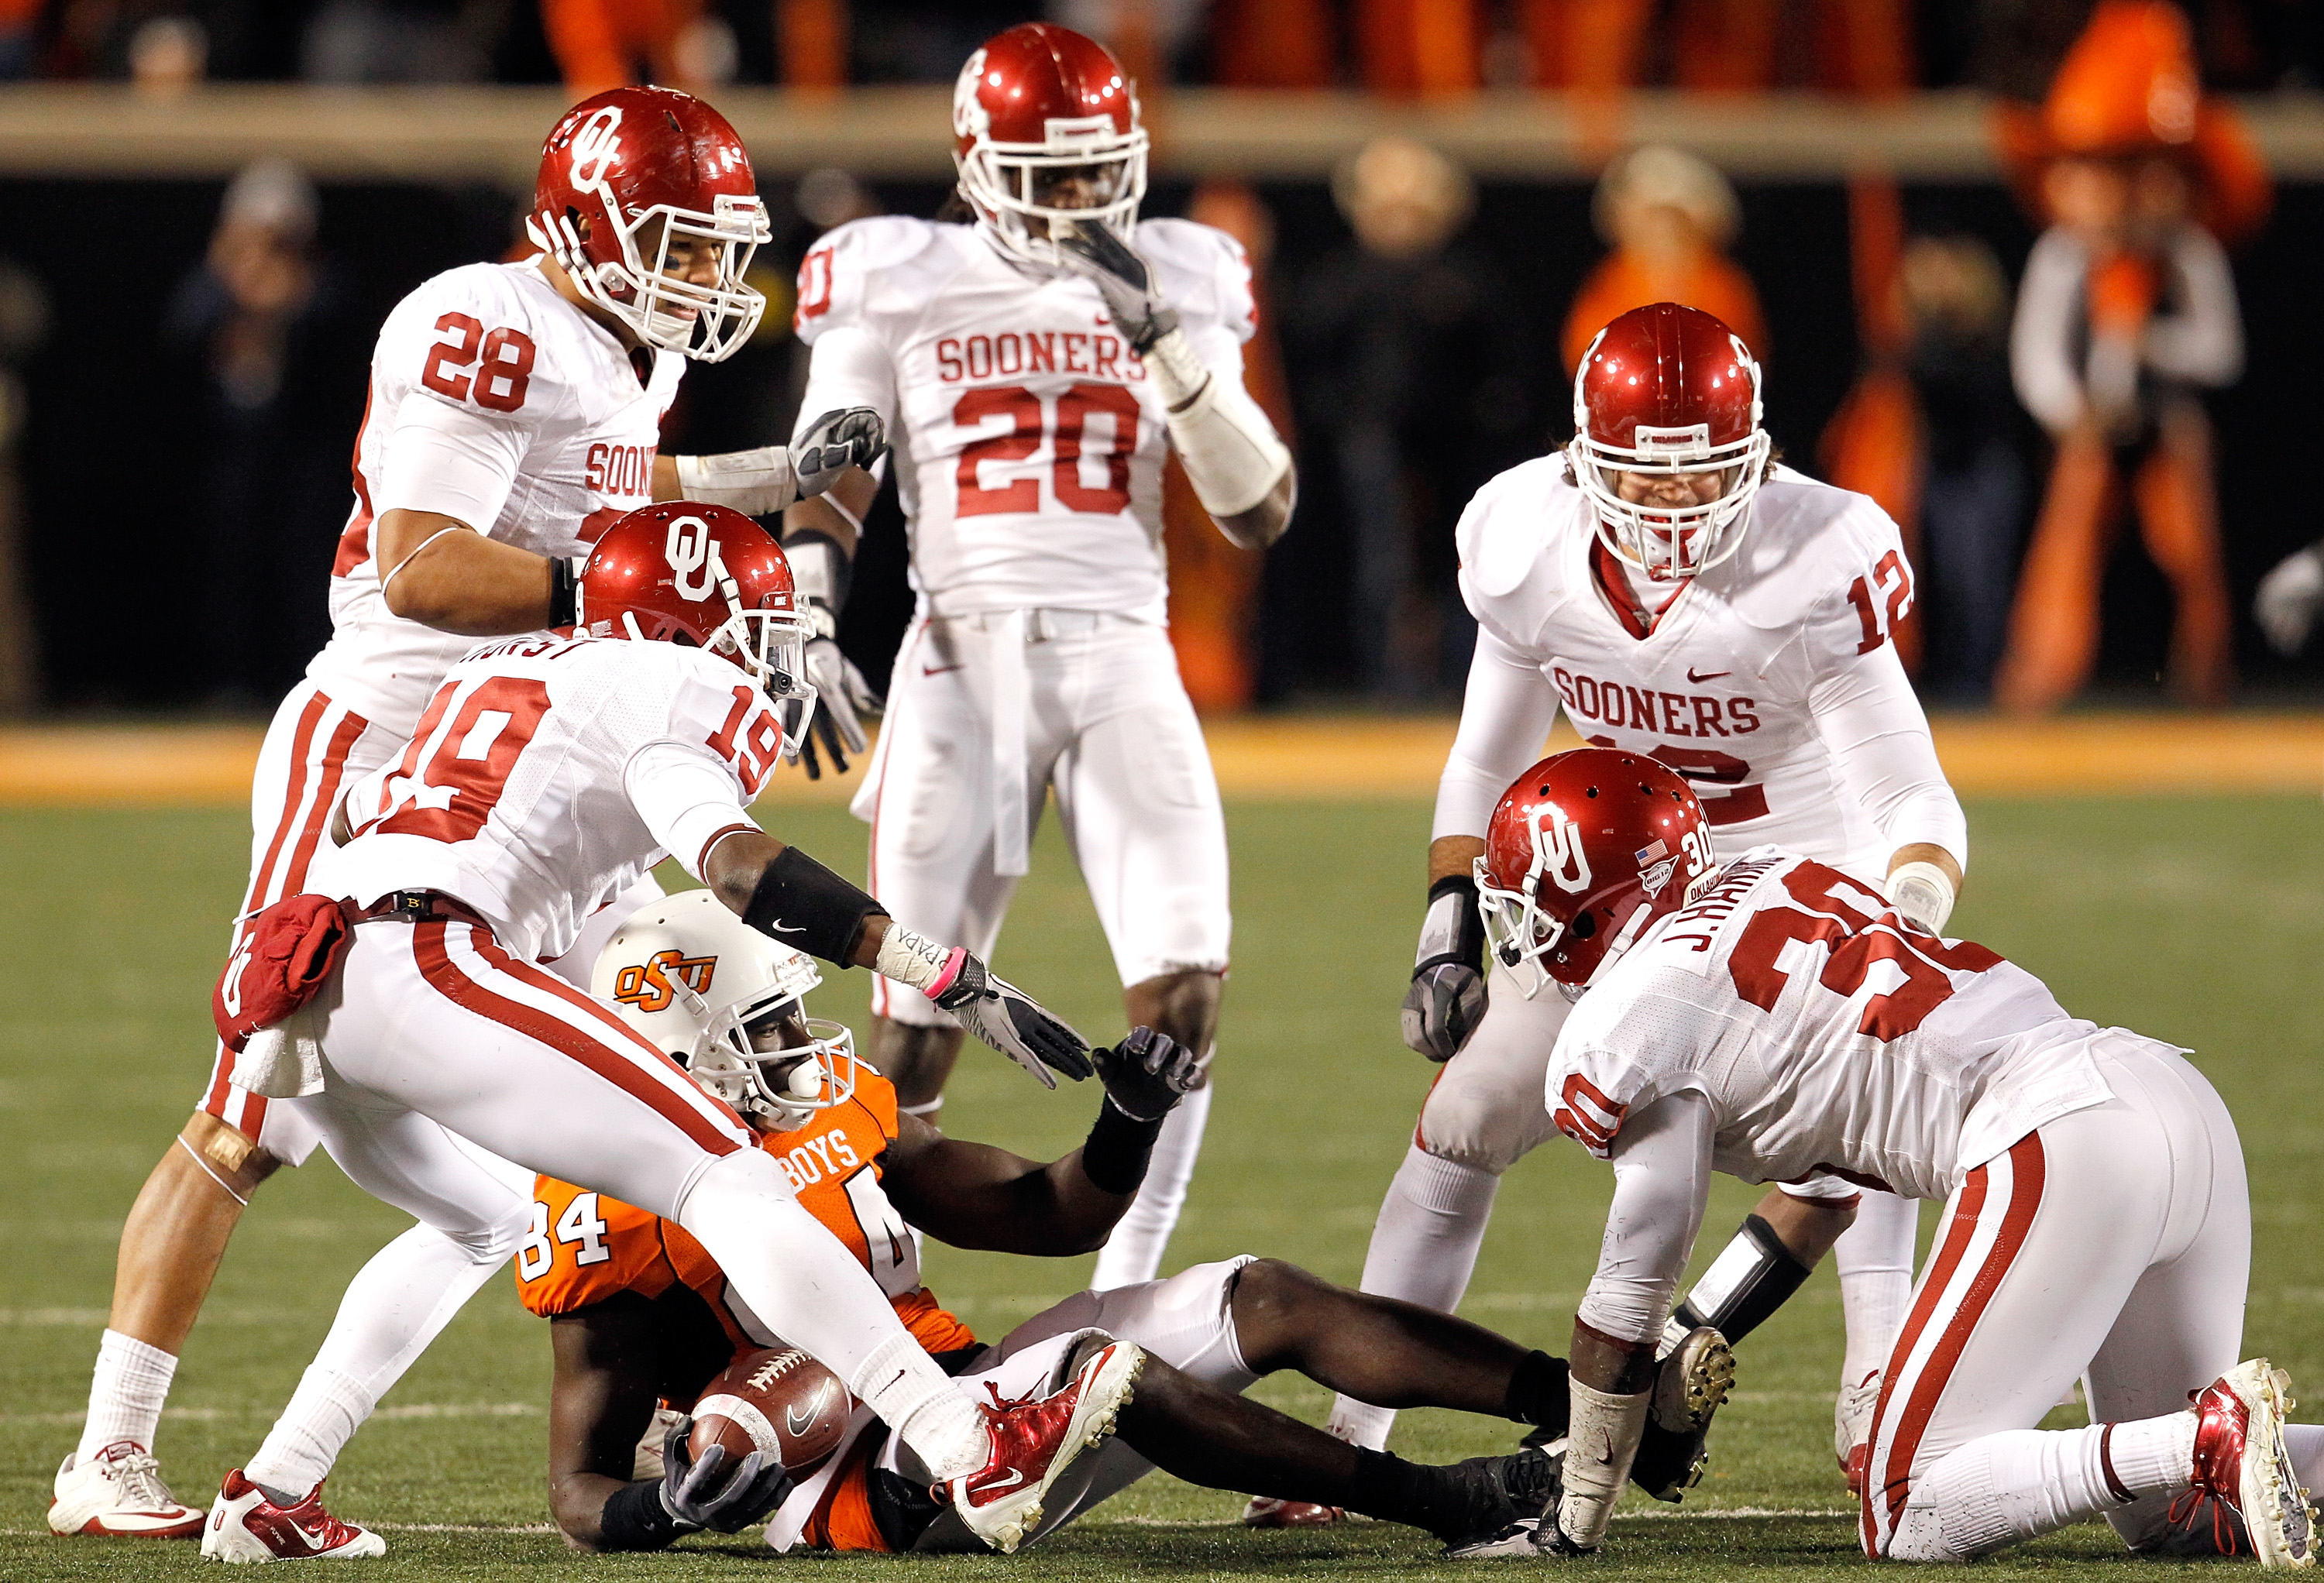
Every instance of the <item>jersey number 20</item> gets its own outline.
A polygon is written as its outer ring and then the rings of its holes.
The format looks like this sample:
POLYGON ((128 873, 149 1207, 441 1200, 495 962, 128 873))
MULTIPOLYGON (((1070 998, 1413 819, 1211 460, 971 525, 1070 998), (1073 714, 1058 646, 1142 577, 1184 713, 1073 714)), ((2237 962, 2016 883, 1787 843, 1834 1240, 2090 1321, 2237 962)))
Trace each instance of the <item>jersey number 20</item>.
POLYGON ((1039 477, 1023 476, 988 488, 981 472, 985 464, 1019 463, 1036 455, 1047 440, 1053 446, 1050 485, 1056 502, 1068 511, 1097 515, 1117 514, 1130 504, 1129 457, 1138 446, 1140 408, 1133 392, 1118 384, 1075 383, 1055 399, 1054 407, 1024 386, 978 387, 964 392, 954 409, 951 420, 961 428, 982 428, 989 418, 1004 415, 1012 420, 1008 429, 973 439, 962 448, 957 467, 957 516, 1039 512, 1043 507, 1039 477), (1112 438, 1104 449, 1088 453, 1105 464, 1105 483, 1093 488, 1084 482, 1082 469, 1087 419, 1093 413, 1109 418, 1112 438))

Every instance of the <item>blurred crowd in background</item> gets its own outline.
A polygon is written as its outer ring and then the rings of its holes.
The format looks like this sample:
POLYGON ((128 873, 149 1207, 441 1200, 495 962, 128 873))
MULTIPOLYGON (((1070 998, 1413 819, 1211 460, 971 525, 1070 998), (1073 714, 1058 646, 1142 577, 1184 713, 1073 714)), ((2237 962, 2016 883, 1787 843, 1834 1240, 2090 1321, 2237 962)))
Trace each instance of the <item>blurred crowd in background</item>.
MULTIPOLYGON (((1920 590, 1899 640, 1932 703, 2043 713, 2106 684, 2213 707, 2235 696, 2239 669, 2292 677, 2259 640, 2296 651, 2324 589, 2324 554, 2311 550, 2313 594, 2246 619, 2253 590, 2279 563, 2278 595, 2324 524, 2280 465, 2313 439, 2318 327, 2311 262, 2324 237, 2324 192, 2277 190, 2218 87, 2302 90, 2324 63, 2310 0, 1053 0, 1049 14, 1148 62, 1148 80, 1427 93, 1528 83, 1609 92, 1649 83, 1713 93, 1792 87, 1863 96, 1968 82, 2004 96, 1996 133, 2011 189, 1735 184, 1683 148, 1615 146, 1594 185, 1485 183, 1423 143, 1382 137, 1343 162, 1329 186, 1157 183, 1148 213, 1184 213, 1237 235, 1253 256, 1262 308, 1250 383, 1300 454, 1303 494, 1295 530, 1265 558, 1228 548, 1181 486, 1167 510, 1175 633, 1191 693, 1212 710, 1338 698, 1422 708, 1457 698, 1474 634, 1455 587, 1454 522, 1479 484, 1570 433, 1570 377, 1597 326, 1642 302, 1678 299, 1724 318, 1766 364, 1771 427, 1791 464, 1875 497, 1903 527, 1920 590)), ((428 272, 513 246, 516 198, 496 191, 314 187, 294 165, 270 160, 226 185, 140 184, 146 233, 196 253, 175 277, 106 285, 113 311, 88 328, 71 225, 0 270, 0 444, 24 443, 31 623, 0 620, 0 705, 269 707, 327 631, 322 599, 372 336, 386 307, 428 272), (83 569, 71 539, 88 512, 86 465, 134 435, 162 481, 170 586, 201 597, 163 675, 135 667, 57 611, 83 569)), ((564 80, 576 95, 616 80, 949 81, 975 43, 1021 14, 986 5, 647 0, 33 0, 0 60, 23 74, 379 81, 564 80)), ((788 332, 789 271, 822 230, 884 209, 933 213, 944 190, 826 170, 770 189, 778 235, 754 274, 772 306, 743 354, 691 373, 664 444, 693 452, 743 447, 788 431, 805 362, 788 332)), ((892 489, 879 509, 845 633, 876 679, 909 612, 892 489)), ((117 204, 124 185, 15 183, 0 200, 117 204)))

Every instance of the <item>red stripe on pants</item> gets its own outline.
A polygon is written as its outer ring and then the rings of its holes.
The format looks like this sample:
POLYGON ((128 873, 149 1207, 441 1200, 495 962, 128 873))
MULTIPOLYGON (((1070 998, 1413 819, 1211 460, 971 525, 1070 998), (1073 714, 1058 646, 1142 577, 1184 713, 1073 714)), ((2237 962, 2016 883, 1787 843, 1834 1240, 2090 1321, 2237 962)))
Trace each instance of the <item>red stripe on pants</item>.
MULTIPOLYGON (((429 985, 465 1009, 511 1028, 567 1056, 645 1105, 685 1133, 694 1142, 717 1156, 735 1152, 743 1146, 698 1109, 640 1068, 647 1059, 664 1066, 691 1086, 682 1069, 609 1012, 569 986, 535 970, 522 971, 480 926, 471 925, 471 943, 493 967, 537 988, 552 990, 567 1002, 596 1017, 618 1032, 628 1048, 612 1047, 557 1017, 491 990, 452 962, 446 943, 447 924, 439 921, 414 924, 414 956, 429 985)), ((700 1101, 727 1115, 740 1132, 743 1125, 724 1105, 704 1093, 700 1101)))
MULTIPOLYGON (((2026 1239, 2043 1195, 2046 1170, 2044 1151, 2037 1132, 2021 1139, 2010 1148, 2009 1199, 1993 1244, 1970 1284, 1947 1321, 1928 1358, 1912 1383, 1881 1482, 1881 1495, 1891 1527, 1908 1503, 1912 1464, 1943 1392, 1973 1332, 2026 1239)), ((1892 1358, 1892 1367, 1903 1364, 1954 1273, 1984 1209, 1985 1191, 1979 1186, 1972 1210, 1968 1190, 1948 1231, 1946 1249, 1953 1257, 1941 1280, 1931 1279, 1892 1358)), ((1871 1480, 1867 1480, 1864 1517, 1868 1553, 1875 1554, 1871 1480)), ((1892 1374, 1876 1417, 1875 1445, 1897 1379, 1892 1374)), ((1973 1171, 1970 1183, 1990 1182, 1987 1166, 1973 1171)))

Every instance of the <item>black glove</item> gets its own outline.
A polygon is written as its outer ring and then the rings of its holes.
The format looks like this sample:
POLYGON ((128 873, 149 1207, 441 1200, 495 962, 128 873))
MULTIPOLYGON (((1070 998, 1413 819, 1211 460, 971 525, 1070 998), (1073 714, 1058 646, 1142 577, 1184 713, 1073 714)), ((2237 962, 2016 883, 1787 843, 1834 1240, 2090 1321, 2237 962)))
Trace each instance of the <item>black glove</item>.
POLYGON ((1409 1047, 1436 1062, 1449 1061, 1462 1047, 1480 1022, 1488 1006, 1482 967, 1485 939, 1475 880, 1466 876, 1449 876, 1432 884, 1412 981, 1400 1010, 1403 1037, 1409 1047))
POLYGON ((1153 1027, 1141 1026, 1130 1031, 1115 1048, 1100 1047, 1093 1053, 1095 1066, 1111 1102, 1130 1118, 1143 1122, 1159 1121, 1201 1082, 1202 1068, 1192 1052, 1153 1027))
POLYGON ((1149 264, 1107 225, 1083 221, 1056 240, 1066 266, 1092 280, 1098 289, 1117 327, 1138 353, 1144 354, 1158 340, 1178 327, 1178 316, 1158 295, 1149 264))
POLYGON ((798 498, 803 499, 824 492, 850 467, 869 468, 886 449, 884 424, 878 412, 869 408, 852 408, 826 412, 816 419, 789 448, 792 474, 798 498))
POLYGON ((1052 1089, 1056 1085, 1052 1072, 1061 1072, 1078 1082, 1093 1073, 1088 1043, 1073 1028, 1011 983, 997 976, 978 957, 967 953, 954 983, 933 1000, 967 1030, 1018 1063, 1052 1089))
POLYGON ((794 1484, 785 1468, 770 1453, 756 1450, 736 1462, 724 1446, 713 1446, 690 1466, 687 1440, 692 1429, 692 1418, 682 1418, 673 1426, 664 1442, 665 1472, 660 1492, 663 1505, 678 1523, 732 1534, 761 1520, 788 1495, 794 1484))

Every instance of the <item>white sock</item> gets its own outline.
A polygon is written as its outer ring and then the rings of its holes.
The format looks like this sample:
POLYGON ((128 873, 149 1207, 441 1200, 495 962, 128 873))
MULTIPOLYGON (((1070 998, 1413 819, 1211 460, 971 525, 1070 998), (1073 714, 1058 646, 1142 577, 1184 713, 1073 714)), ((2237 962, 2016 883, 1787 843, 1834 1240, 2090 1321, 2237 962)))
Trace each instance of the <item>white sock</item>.
MULTIPOLYGON (((1397 1298, 1449 1314, 1456 1308, 1474 1271, 1500 1177, 1476 1167, 1436 1157, 1413 1146, 1392 1180, 1372 1233, 1360 1284, 1363 1293, 1397 1298)), ((1397 1413, 1342 1395, 1336 1399, 1329 1422, 1330 1432, 1346 1441, 1375 1450, 1384 1450, 1397 1413)))
POLYGON ((1167 1242, 1177 1222, 1198 1158, 1215 1083, 1208 1081, 1203 1087, 1185 1096, 1164 1121, 1138 1192, 1101 1250, 1091 1283, 1092 1290, 1104 1291, 1153 1280, 1157 1275, 1167 1242))
POLYGON ((159 1421, 178 1362, 177 1357, 108 1328, 104 1331, 93 1375, 88 1413, 76 1453, 76 1466, 118 1441, 130 1440, 150 1453, 153 1449, 159 1421))
POLYGON ((918 1457, 936 1483, 979 1469, 988 1456, 988 1440, 975 1402, 927 1356, 908 1333, 899 1333, 876 1348, 849 1379, 850 1390, 884 1422, 918 1457))
POLYGON ((1983 1436, 1942 1457, 1914 1481, 1905 1516, 1898 1521, 1889 1558, 1914 1561, 1970 1559, 2126 1505, 2130 1497, 2183 1490, 2190 1483, 2196 1420, 2182 1412, 2153 1419, 2059 1431, 2018 1429, 1983 1436))
POLYGON ((528 1223, 512 1210, 498 1234, 458 1239, 422 1222, 380 1248, 351 1281, 318 1354, 244 1472, 254 1482, 300 1500, 329 1474, 338 1454, 383 1396, 465 1305, 505 1264, 528 1223))
POLYGON ((874 1408, 939 1480, 973 1470, 986 1459, 988 1440, 973 1403, 915 1341, 862 1264, 800 1204, 770 1155, 754 1147, 725 1155, 704 1171, 676 1217, 722 1267, 742 1302, 769 1330, 810 1353, 845 1381, 858 1398, 874 1408))
POLYGON ((1916 1201, 1884 1192, 1866 1192, 1859 1204, 1855 1221, 1833 1246, 1833 1260, 1840 1282, 1846 1339, 1842 1378, 1848 1385, 1861 1385, 1868 1375, 1886 1367, 1907 1313, 1912 1290, 1919 1207, 1916 1201))

